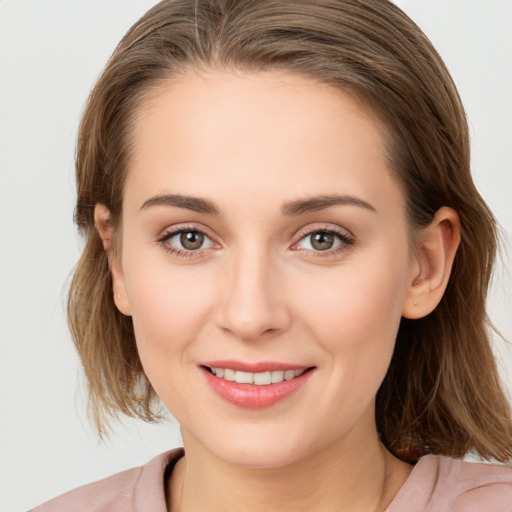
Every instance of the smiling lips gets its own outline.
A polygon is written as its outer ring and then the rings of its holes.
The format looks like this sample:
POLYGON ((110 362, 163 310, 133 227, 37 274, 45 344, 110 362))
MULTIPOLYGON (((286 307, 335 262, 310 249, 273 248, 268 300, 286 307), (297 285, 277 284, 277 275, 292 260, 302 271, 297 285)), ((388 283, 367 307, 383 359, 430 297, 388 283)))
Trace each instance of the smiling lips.
POLYGON ((201 365, 208 383, 213 390, 224 399, 233 404, 247 408, 261 408, 270 406, 290 395, 304 385, 311 373, 312 367, 302 367, 276 363, 263 363, 256 365, 247 365, 236 362, 218 362, 201 365))
POLYGON ((228 368, 210 368, 211 372, 216 376, 228 381, 242 384, 267 385, 279 383, 285 381, 291 380, 303 374, 305 370, 304 369, 294 370, 278 370, 253 373, 253 372, 238 371, 228 368))

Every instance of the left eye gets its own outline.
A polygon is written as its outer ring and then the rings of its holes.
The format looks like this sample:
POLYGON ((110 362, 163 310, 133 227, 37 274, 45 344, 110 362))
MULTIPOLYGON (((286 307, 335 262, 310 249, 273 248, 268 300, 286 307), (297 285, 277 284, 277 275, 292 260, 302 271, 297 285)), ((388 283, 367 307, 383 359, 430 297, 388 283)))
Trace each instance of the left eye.
POLYGON ((342 234, 324 230, 317 230, 305 236, 297 243, 295 247, 302 250, 321 251, 326 251, 335 249, 344 243, 349 244, 353 242, 348 237, 342 234))
POLYGON ((210 238, 203 232, 196 230, 183 230, 167 235, 163 240, 175 250, 196 251, 202 249, 206 249, 214 246, 214 244, 210 238))

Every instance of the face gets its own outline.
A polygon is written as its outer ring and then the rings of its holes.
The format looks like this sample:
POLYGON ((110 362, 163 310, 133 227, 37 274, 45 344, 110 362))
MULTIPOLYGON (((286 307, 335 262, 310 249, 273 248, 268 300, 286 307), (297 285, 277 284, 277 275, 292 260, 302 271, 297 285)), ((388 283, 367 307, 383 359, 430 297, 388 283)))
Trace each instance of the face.
POLYGON ((404 197, 387 164, 383 131, 378 123, 351 96, 308 79, 280 72, 250 74, 215 72, 200 74, 191 73, 167 83, 141 107, 133 130, 133 150, 124 191, 121 255, 114 268, 118 304, 123 313, 132 315, 137 343, 144 369, 161 400, 180 423, 185 442, 228 462, 250 466, 278 467, 323 450, 352 449, 375 437, 374 398, 389 365, 407 291, 417 269, 409 249, 404 197))

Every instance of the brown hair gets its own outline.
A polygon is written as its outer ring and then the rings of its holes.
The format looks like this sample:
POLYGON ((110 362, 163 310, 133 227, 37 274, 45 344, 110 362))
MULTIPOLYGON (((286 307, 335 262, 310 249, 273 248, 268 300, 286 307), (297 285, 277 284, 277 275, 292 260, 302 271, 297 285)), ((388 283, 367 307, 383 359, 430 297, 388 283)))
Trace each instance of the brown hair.
POLYGON ((491 348, 485 302, 496 250, 496 225, 492 215, 475 188, 470 173, 468 128, 463 107, 447 68, 425 35, 400 9, 387 0, 163 0, 134 25, 119 44, 90 95, 79 131, 76 164, 78 195, 75 221, 87 240, 70 288, 68 308, 69 325, 88 378, 92 411, 100 433, 106 425, 107 416, 121 412, 148 420, 154 419, 155 393, 144 373, 137 352, 131 319, 122 315, 114 306, 108 261, 93 221, 94 204, 102 203, 109 208, 114 229, 121 217, 123 183, 130 146, 130 124, 142 100, 164 80, 191 67, 256 71, 276 68, 312 77, 354 94, 383 120, 389 132, 391 166, 403 187, 407 198, 410 223, 413 229, 427 225, 441 206, 454 207, 461 219, 462 238, 446 293, 435 311, 421 320, 402 320, 391 365, 377 396, 376 413, 380 437, 392 453, 411 462, 428 453, 461 456, 470 451, 503 461, 512 458, 512 425, 509 406, 501 388, 491 348))

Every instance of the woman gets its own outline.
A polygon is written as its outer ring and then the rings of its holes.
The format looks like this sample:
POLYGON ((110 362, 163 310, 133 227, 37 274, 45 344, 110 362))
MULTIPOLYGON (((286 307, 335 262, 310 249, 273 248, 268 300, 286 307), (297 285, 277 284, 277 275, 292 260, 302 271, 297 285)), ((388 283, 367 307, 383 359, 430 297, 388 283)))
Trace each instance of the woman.
POLYGON ((512 510, 512 471, 504 467, 471 465, 454 459, 471 451, 504 462, 512 458, 512 427, 509 408, 499 384, 488 337, 484 304, 496 246, 496 224, 470 179, 467 123, 458 94, 440 58, 420 30, 397 8, 386 1, 262 2, 218 0, 214 2, 164 1, 153 8, 126 34, 93 90, 80 129, 77 157, 77 222, 87 241, 72 283, 69 300, 69 323, 86 372, 97 426, 102 432, 108 416, 119 411, 152 420, 157 396, 181 424, 185 451, 166 452, 146 465, 62 496, 36 510, 242 510, 467 510, 476 503, 481 510, 512 510))

